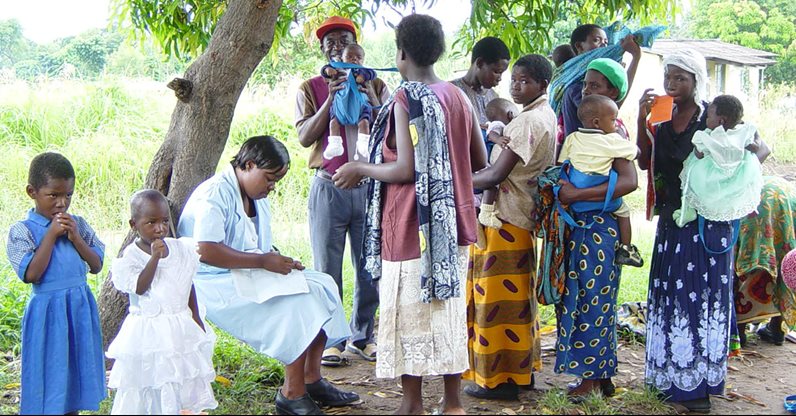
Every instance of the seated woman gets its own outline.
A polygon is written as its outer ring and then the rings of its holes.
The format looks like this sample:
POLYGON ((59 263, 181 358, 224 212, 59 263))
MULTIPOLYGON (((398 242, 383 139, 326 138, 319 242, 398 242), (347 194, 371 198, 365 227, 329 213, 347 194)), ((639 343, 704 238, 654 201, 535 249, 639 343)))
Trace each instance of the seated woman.
POLYGON ((284 145, 270 136, 255 136, 246 141, 228 167, 198 186, 188 200, 179 222, 178 234, 196 239, 202 264, 194 282, 199 303, 206 306, 208 320, 260 352, 285 363, 285 383, 276 395, 276 414, 320 414, 319 406, 343 406, 359 400, 358 394, 342 392, 321 377, 320 366, 322 352, 326 346, 335 345, 351 335, 335 282, 327 275, 305 269, 300 262, 282 255, 273 248, 270 224, 270 207, 267 197, 277 182, 285 176, 290 166, 290 157, 284 145), (304 270, 309 292, 274 297, 259 303, 238 296, 230 268, 262 269, 281 274, 289 274, 293 269, 304 270))

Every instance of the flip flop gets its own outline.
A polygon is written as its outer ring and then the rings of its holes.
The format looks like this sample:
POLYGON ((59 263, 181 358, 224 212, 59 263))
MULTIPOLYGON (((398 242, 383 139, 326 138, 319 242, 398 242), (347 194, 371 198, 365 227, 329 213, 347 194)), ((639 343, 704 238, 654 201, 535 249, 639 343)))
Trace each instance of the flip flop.
POLYGON ((792 395, 787 397, 784 399, 784 409, 792 413, 796 413, 796 395, 792 395))
POLYGON ((361 349, 352 343, 347 343, 346 350, 351 353, 356 354, 360 356, 364 359, 368 361, 372 362, 376 361, 377 357, 377 348, 375 343, 366 344, 365 348, 361 349))
POLYGON ((329 367, 339 367, 347 364, 347 360, 342 356, 342 352, 339 348, 335 347, 331 347, 324 350, 321 360, 321 365, 329 367))

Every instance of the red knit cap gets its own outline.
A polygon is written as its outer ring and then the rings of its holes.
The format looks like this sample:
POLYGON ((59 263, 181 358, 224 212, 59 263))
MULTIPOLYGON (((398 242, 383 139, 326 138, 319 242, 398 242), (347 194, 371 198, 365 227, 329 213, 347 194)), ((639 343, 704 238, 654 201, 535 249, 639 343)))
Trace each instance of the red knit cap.
POLYGON ((318 39, 322 41, 324 36, 329 32, 335 30, 343 29, 349 31, 353 34, 355 39, 357 35, 356 29, 352 21, 348 19, 342 17, 336 16, 332 16, 325 20, 316 31, 316 35, 318 39))

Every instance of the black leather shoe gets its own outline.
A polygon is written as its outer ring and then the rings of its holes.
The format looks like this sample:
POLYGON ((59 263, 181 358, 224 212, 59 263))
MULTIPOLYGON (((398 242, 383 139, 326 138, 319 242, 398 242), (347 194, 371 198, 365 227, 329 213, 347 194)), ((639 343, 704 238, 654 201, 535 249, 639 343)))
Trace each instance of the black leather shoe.
POLYGON ((602 393, 605 397, 611 397, 615 395, 615 386, 612 381, 610 377, 606 379, 600 379, 600 381, 602 393))
POLYGON ((358 394, 354 392, 345 392, 338 389, 330 383, 324 378, 322 378, 313 384, 306 384, 306 389, 309 396, 321 406, 328 406, 335 407, 348 405, 359 400, 360 398, 358 394))
POLYGON ((494 388, 486 388, 473 384, 465 386, 463 390, 465 394, 477 398, 489 400, 510 400, 514 401, 518 400, 518 385, 511 383, 502 383, 494 388))
POLYGON ((779 333, 775 332, 769 325, 771 324, 765 326, 758 329, 757 333, 761 340, 778 346, 782 346, 784 342, 784 332, 780 331, 779 333))
POLYGON ((711 407, 711 403, 709 397, 707 398, 697 399, 680 402, 679 403, 693 413, 701 413, 703 414, 710 413, 711 407))
POLYGON ((314 401, 306 394, 297 399, 293 400, 288 399, 282 394, 280 389, 277 393, 275 401, 276 414, 281 415, 325 415, 314 401))

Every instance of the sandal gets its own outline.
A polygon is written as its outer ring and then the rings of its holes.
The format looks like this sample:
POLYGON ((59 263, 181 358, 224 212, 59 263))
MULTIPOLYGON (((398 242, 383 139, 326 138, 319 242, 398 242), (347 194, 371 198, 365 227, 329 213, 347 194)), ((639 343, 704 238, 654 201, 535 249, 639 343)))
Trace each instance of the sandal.
POLYGON ((787 396, 784 400, 784 407, 787 411, 792 413, 796 413, 796 395, 791 395, 793 396, 787 396))
POLYGON ((342 355, 342 351, 336 347, 331 347, 324 350, 321 360, 321 365, 329 367, 339 367, 345 365, 346 361, 342 355))
POLYGON ((375 343, 370 343, 366 344, 364 348, 360 348, 353 343, 347 343, 346 350, 351 353, 358 355, 367 361, 372 362, 376 361, 377 357, 377 347, 375 343))
POLYGON ((567 397, 572 404, 582 404, 590 394, 595 393, 601 396, 603 395, 603 389, 601 381, 599 379, 595 380, 587 379, 581 379, 579 383, 574 386, 568 385, 567 397))

